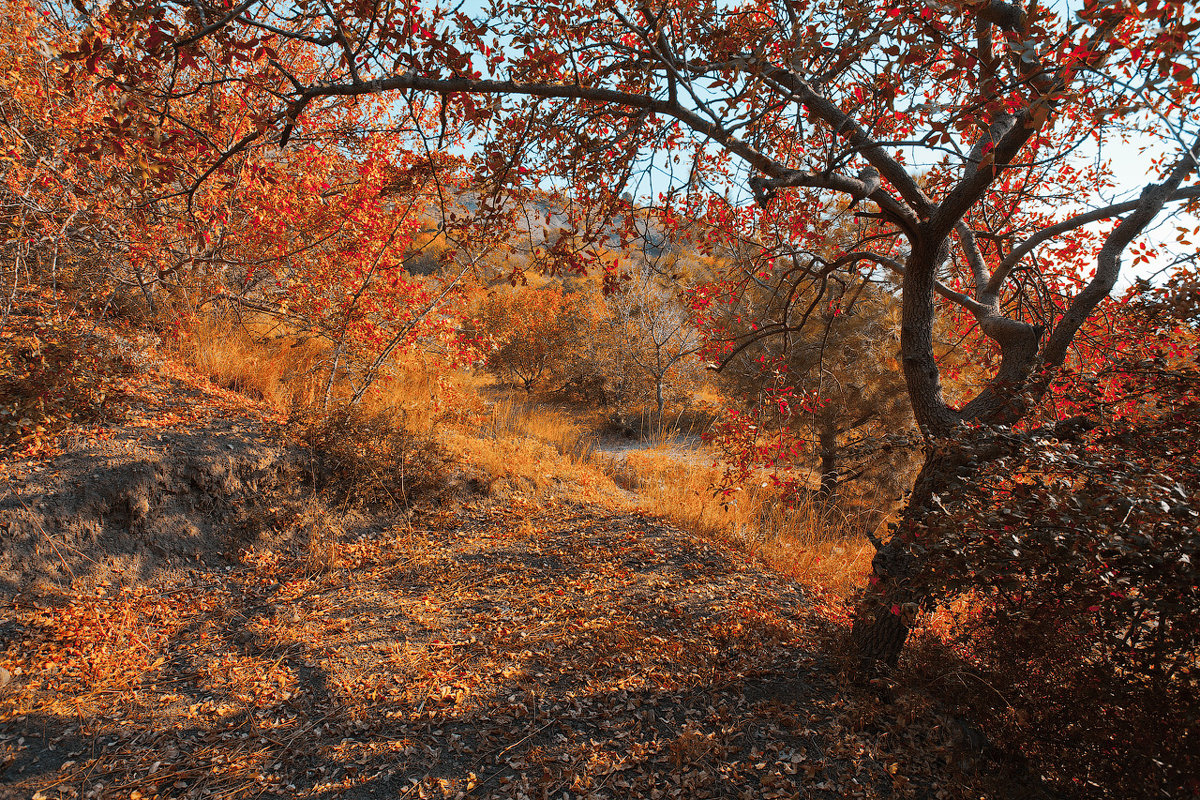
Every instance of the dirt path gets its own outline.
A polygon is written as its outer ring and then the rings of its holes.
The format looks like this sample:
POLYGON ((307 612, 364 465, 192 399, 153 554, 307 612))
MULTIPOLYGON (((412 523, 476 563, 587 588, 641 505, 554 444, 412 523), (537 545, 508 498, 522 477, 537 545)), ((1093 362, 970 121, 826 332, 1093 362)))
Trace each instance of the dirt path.
POLYGON ((128 405, 118 424, 76 431, 56 456, 0 464, 0 799, 99 798, 601 798, 980 797, 979 781, 963 772, 962 728, 933 712, 918 692, 884 704, 841 674, 840 631, 793 583, 646 516, 576 500, 586 494, 565 484, 537 497, 506 488, 489 497, 454 490, 422 514, 332 509, 307 486, 295 453, 265 433, 262 409, 168 366, 135 375, 123 390, 128 405))
POLYGON ((797 588, 653 520, 626 513, 517 496, 487 500, 348 540, 281 554, 278 550, 246 553, 239 565, 153 588, 102 589, 59 609, 14 604, 0 624, 3 665, 16 677, 0 691, 0 797, 529 797, 954 797, 967 788, 947 764, 957 758, 952 727, 910 698, 888 708, 841 687, 835 662, 821 653, 831 642, 797 588))

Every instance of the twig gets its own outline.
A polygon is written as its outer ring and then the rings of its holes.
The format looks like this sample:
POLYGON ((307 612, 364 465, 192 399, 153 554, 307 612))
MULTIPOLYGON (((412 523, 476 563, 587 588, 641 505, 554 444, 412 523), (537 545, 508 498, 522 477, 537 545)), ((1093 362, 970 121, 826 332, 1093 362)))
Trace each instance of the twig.
MULTIPOLYGON (((494 757, 497 762, 507 753, 558 722, 556 719, 548 722, 503 750, 494 757)), ((464 793, 464 797, 469 796, 505 772, 505 767, 501 767, 476 784, 464 793)), ((484 762, 485 758, 481 758, 476 764, 476 768, 480 767, 484 762)))
MULTIPOLYGON (((34 525, 44 537, 59 558, 65 568, 71 576, 73 582, 77 579, 65 558, 58 549, 49 533, 44 528, 37 520, 33 510, 22 501, 21 505, 30 515, 34 525)), ((72 550, 86 560, 93 564, 97 563, 79 550, 71 547, 64 542, 64 546, 72 550)))

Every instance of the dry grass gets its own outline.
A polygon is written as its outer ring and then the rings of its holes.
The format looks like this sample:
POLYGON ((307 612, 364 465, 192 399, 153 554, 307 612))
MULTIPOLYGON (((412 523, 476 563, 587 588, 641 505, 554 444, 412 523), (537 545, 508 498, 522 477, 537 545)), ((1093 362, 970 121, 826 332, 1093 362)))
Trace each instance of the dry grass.
POLYGON ((357 406, 341 406, 330 413, 295 422, 296 433, 312 455, 312 465, 318 488, 341 503, 362 504, 373 507, 390 506, 408 509, 415 500, 437 497, 449 488, 458 472, 455 460, 432 435, 413 431, 406 426, 404 416, 357 406))
POLYGON ((481 429, 485 436, 494 440, 513 435, 532 438, 551 446, 557 453, 571 463, 577 465, 591 462, 595 446, 595 436, 575 419, 561 412, 522 400, 515 396, 508 396, 492 404, 487 410, 481 429))
POLYGON ((325 349, 317 340, 280 334, 261 321, 249 320, 238 321, 223 314, 185 319, 177 347, 180 354, 217 385, 268 402, 282 410, 314 407, 322 395, 321 367, 325 349))
MULTIPOLYGON (((614 503, 622 500, 621 492, 596 459, 594 433, 572 414, 534 403, 514 393, 486 403, 481 402, 467 424, 447 425, 440 429, 438 436, 462 458, 501 483, 520 489, 556 490, 561 494, 579 493, 578 499, 614 503)), ((480 400, 482 387, 478 381, 474 387, 476 400, 480 400)))
POLYGON ((619 484, 635 484, 641 508, 709 539, 733 544, 800 582, 845 596, 861 586, 875 550, 863 533, 862 520, 878 516, 873 514, 851 515, 837 505, 829 506, 812 499, 789 503, 771 486, 750 486, 728 498, 715 497, 712 487, 720 481, 721 470, 704 462, 698 453, 686 461, 662 447, 627 454, 623 463, 613 463, 614 475, 619 484))
MULTIPOLYGON (((329 343, 291 331, 271 321, 243 315, 239 318, 219 314, 186 319, 177 346, 178 354, 209 378, 214 384, 270 403, 277 408, 301 416, 323 413, 329 364, 329 343)), ((418 354, 398 353, 388 372, 380 376, 364 397, 361 407, 373 414, 385 413, 397 417, 409 432, 428 434, 449 414, 462 416, 480 403, 463 401, 475 393, 472 380, 418 354)), ((330 393, 331 407, 337 406, 351 394, 344 381, 337 380, 330 393)))
MULTIPOLYGON (((629 493, 640 508, 706 538, 750 553, 775 569, 803 583, 844 596, 862 585, 874 551, 862 530, 880 517, 878 513, 851 514, 812 500, 789 504, 771 487, 750 486, 730 498, 717 498, 711 489, 722 477, 702 453, 681 452, 671 445, 671 437, 704 426, 705 414, 666 419, 668 432, 655 437, 657 447, 616 456, 596 450, 596 439, 607 418, 600 411, 559 410, 511 391, 492 401, 484 401, 485 379, 431 364, 415 354, 398 358, 386 379, 379 382, 364 400, 364 411, 377 425, 389 418, 393 427, 427 439, 493 480, 516 488, 542 491, 568 485, 586 494, 589 500, 629 501, 629 493)), ((261 398, 300 417, 316 414, 323 400, 323 347, 315 341, 285 335, 253 320, 237 326, 225 318, 192 320, 180 350, 218 385, 261 398)))
POLYGON ((366 408, 400 416, 407 431, 432 436, 445 426, 461 427, 470 424, 479 416, 482 404, 477 395, 476 381, 471 376, 449 368, 435 359, 428 358, 419 353, 403 353, 396 356, 388 373, 381 378, 364 397, 363 404, 366 408))
POLYGON ((877 511, 850 513, 838 505, 829 506, 815 501, 789 502, 774 488, 750 486, 727 501, 715 496, 712 487, 720 481, 721 472, 703 451, 681 451, 673 436, 692 432, 701 420, 670 418, 667 429, 649 438, 655 447, 616 455, 596 449, 595 431, 602 428, 606 416, 599 413, 567 412, 528 401, 513 394, 490 406, 481 428, 489 445, 476 452, 485 469, 532 477, 537 486, 544 486, 548 468, 568 468, 576 480, 582 473, 634 495, 639 508, 710 540, 744 551, 800 582, 844 597, 862 586, 875 551, 863 532, 866 525, 876 526, 881 516, 877 511))

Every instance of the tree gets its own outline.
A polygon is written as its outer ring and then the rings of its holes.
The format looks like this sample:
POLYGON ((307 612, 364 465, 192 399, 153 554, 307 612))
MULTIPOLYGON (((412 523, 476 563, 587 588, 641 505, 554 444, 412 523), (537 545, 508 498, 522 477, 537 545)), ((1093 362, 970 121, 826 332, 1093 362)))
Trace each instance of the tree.
MULTIPOLYGON (((659 199, 670 210, 790 253, 776 261, 770 279, 790 281, 869 263, 894 271, 901 281, 900 360, 912 409, 930 453, 896 533, 875 561, 876 605, 857 625, 865 656, 894 661, 909 630, 905 616, 894 610, 921 601, 904 582, 919 557, 912 539, 940 495, 1005 448, 1003 430, 1028 418, 1033 401, 1046 395, 1084 325, 1117 284, 1123 252, 1173 203, 1200 198, 1194 175, 1200 144, 1194 126, 1197 17, 1186 3, 1091 0, 1068 18, 1035 1, 1024 7, 999 0, 962 0, 946 5, 792 2, 640 2, 616 5, 495 3, 480 17, 436 6, 402 8, 379 2, 282 6, 246 0, 230 7, 112 4, 105 13, 84 11, 91 23, 67 57, 105 84, 140 98, 134 113, 146 124, 171 117, 171 103, 219 80, 263 90, 247 139, 288 143, 320 109, 387 92, 411 108, 432 109, 439 122, 430 140, 470 134, 479 142, 471 167, 499 193, 547 177, 612 207, 641 168, 661 169, 646 153, 666 153, 687 169, 659 199), (963 310, 1000 354, 991 382, 956 407, 946 401, 934 348, 935 320, 945 303, 963 310), (1065 208, 1116 182, 1106 165, 1074 157, 1087 142, 1106 150, 1134 132, 1172 145, 1178 154, 1146 162, 1151 184, 1077 212, 1065 208), (878 226, 835 258, 812 258, 813 226, 841 197, 878 226), (281 48, 303 43, 317 54, 313 73, 297 73, 276 57, 281 48), (1087 259, 1095 269, 1086 279, 1054 267, 1087 259), (757 205, 739 203, 729 187, 748 185, 757 205), (1079 234, 1095 222, 1106 224, 1092 238, 1079 234)), ((212 172, 246 144, 239 139, 212 156, 212 172)))
POLYGON ((542 379, 562 374, 562 366, 570 357, 570 346, 576 334, 578 313, 573 298, 565 295, 561 283, 551 281, 541 287, 521 286, 494 290, 484 303, 480 313, 484 335, 493 342, 493 349, 487 355, 487 367, 500 378, 515 378, 529 394, 542 379))
MULTIPOLYGON (((826 500, 835 500, 841 483, 862 478, 893 496, 907 490, 912 473, 909 462, 916 438, 902 378, 894 368, 898 345, 895 321, 900 306, 888 287, 867 274, 858 283, 835 286, 811 320, 785 342, 781 337, 754 338, 727 317, 722 328, 711 333, 713 344, 742 341, 748 345, 729 357, 725 372, 735 390, 760 409, 759 427, 786 427, 802 448, 799 466, 815 467, 820 481, 819 494, 826 500), (785 388, 810 402, 797 404, 778 395, 785 388)), ((743 293, 742 302, 732 308, 740 318, 760 327, 780 318, 779 297, 768 285, 743 293)))
POLYGON ((94 292, 103 303, 104 289, 111 287, 113 275, 106 273, 106 264, 126 248, 124 232, 104 210, 115 205, 128 207, 122 179, 127 173, 116 151, 86 153, 87 135, 110 110, 109 98, 87 90, 91 87, 63 85, 63 63, 54 57, 59 49, 69 46, 70 36, 41 29, 35 8, 6 0, 0 6, 0 138, 0 254, 5 265, 0 273, 0 331, 5 327, 19 287, 38 281, 51 288, 75 286, 81 299, 94 292), (109 181, 108 174, 120 176, 109 181))
POLYGON ((641 374, 650 384, 657 414, 657 425, 662 426, 667 391, 684 371, 684 360, 700 350, 701 337, 678 288, 671 285, 670 281, 643 262, 635 267, 635 274, 607 300, 616 330, 611 344, 627 356, 628 368, 641 374))
POLYGON ((1133 288, 1112 310, 1107 336, 1120 353, 1097 372, 1064 371, 1057 379, 1074 385, 1069 393, 1076 431, 1054 437, 1045 425, 1007 432, 1003 456, 981 465, 969 484, 941 496, 920 531, 923 559, 909 580, 942 603, 966 597, 971 612, 957 631, 973 671, 987 684, 988 698, 1003 698, 998 708, 987 698, 980 703, 997 741, 1038 757, 1065 789, 1072 780, 1090 785, 1089 796, 1187 796, 1195 793, 1200 766, 1197 731, 1200 630, 1200 539, 1197 534, 1200 463, 1194 443, 1200 432, 1200 366, 1196 359, 1197 318, 1186 300, 1195 275, 1184 270, 1162 286, 1133 288))
MULTIPOLYGON (((796 256, 791 242, 786 249, 776 252, 758 250, 734 255, 747 279, 738 284, 736 295, 719 305, 722 312, 709 332, 708 348, 734 384, 760 407, 759 425, 788 427, 802 449, 810 474, 815 456, 821 496, 833 500, 842 481, 867 476, 877 491, 895 497, 911 485, 910 459, 915 432, 902 376, 897 368, 900 303, 890 275, 837 269, 795 270, 793 280, 770 280, 772 259, 796 256), (780 393, 786 391, 803 400, 798 405, 780 393)), ((828 265, 843 253, 846 246, 880 231, 873 220, 851 218, 841 206, 820 226, 809 256, 828 265)))
MULTIPOLYGON (((463 183, 460 158, 410 147, 417 141, 407 134, 427 123, 415 110, 399 118, 382 97, 322 109, 308 121, 309 130, 284 151, 254 132, 264 88, 253 82, 253 65, 230 64, 224 79, 170 100, 151 114, 140 95, 120 90, 102 69, 76 69, 77 34, 55 17, 63 9, 50 6, 40 21, 32 5, 4 3, 5 73, 0 82, 0 133, 6 157, 0 163, 0 228, 5 231, 0 329, 19 286, 35 283, 69 289, 105 314, 114 307, 150 313, 164 323, 219 304, 282 322, 294 335, 317 341, 327 355, 320 365, 328 408, 336 387, 356 403, 391 370, 397 350, 423 343, 450 352, 461 350, 457 328, 444 312, 454 305, 458 283, 495 241, 482 230, 495 226, 488 212, 473 213, 457 203, 463 183), (416 277, 411 272, 434 249, 442 269, 436 276, 416 277), (470 247, 446 246, 470 238, 470 247)), ((300 41, 275 52, 275 62, 295 75, 319 75, 311 46, 300 41)))

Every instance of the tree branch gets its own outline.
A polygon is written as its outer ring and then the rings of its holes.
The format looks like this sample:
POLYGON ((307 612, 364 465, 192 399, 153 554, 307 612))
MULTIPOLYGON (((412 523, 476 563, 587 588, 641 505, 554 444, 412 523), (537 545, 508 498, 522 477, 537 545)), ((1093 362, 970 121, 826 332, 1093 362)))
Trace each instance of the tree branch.
POLYGON ((173 42, 172 46, 177 50, 195 43, 215 32, 233 21, 261 0, 244 0, 222 18, 183 38, 173 42))
POLYGON ((1200 154, 1200 134, 1191 147, 1182 154, 1163 183, 1145 186, 1134 210, 1107 237, 1097 258, 1096 274, 1072 302, 1051 334, 1045 348, 1043 360, 1047 366, 1056 367, 1063 363, 1068 348, 1076 333, 1098 303, 1112 291, 1120 272, 1120 258, 1123 251, 1153 220, 1187 177, 1195 172, 1200 154))
MULTIPOLYGON (((1142 201, 1138 199, 1110 205, 1074 216, 1054 225, 1046 227, 1018 244, 998 265, 987 287, 987 294, 998 294, 1005 280, 1018 263, 1040 245, 1060 235, 1092 223, 1115 217, 1136 210, 1142 201)), ((1200 198, 1200 185, 1175 190, 1166 198, 1166 202, 1200 198)))

